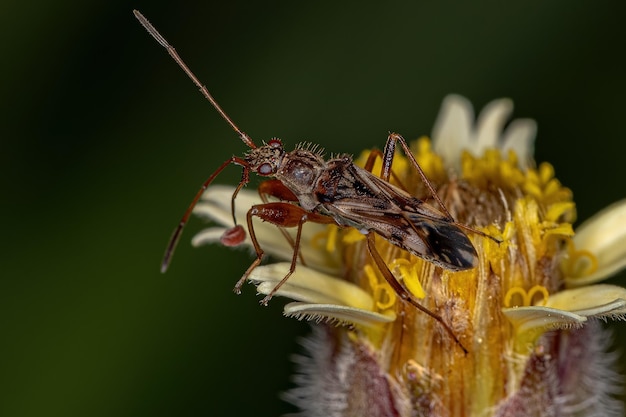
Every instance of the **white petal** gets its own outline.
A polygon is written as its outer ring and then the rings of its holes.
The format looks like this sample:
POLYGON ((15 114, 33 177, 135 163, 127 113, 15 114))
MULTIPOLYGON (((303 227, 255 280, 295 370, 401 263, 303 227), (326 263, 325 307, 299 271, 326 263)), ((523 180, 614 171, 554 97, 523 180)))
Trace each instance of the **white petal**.
POLYGON ((622 320, 626 320, 626 299, 617 299, 609 303, 594 307, 584 310, 577 310, 576 313, 589 317, 604 319, 622 320))
POLYGON ((505 315, 514 325, 519 333, 522 333, 531 330, 543 331, 557 329, 563 329, 582 326, 587 318, 581 315, 557 309, 545 307, 534 306, 532 307, 523 307, 505 308, 502 310, 505 315))
POLYGON ((208 244, 219 243, 220 239, 223 234, 228 229, 219 227, 210 228, 204 229, 193 236, 191 243, 192 243, 192 246, 197 247, 208 244))
POLYGON ((295 302, 287 304, 284 308, 284 315, 293 318, 317 321, 335 322, 341 324, 353 324, 371 327, 379 324, 388 323, 394 321, 396 317, 395 313, 391 312, 387 315, 382 314, 367 310, 331 304, 314 304, 295 302))
POLYGON ((433 145, 433 150, 442 157, 448 166, 452 167, 458 171, 460 167, 460 159, 463 150, 468 148, 472 145, 470 139, 472 134, 474 119, 474 113, 472 105, 469 100, 462 96, 453 94, 445 97, 436 120, 431 134, 433 145))
MULTIPOLYGON (((573 241, 577 251, 589 251, 597 258, 597 269, 590 274, 565 278, 568 286, 581 286, 608 278, 626 267, 626 200, 622 200, 604 209, 585 222, 577 229, 573 241)), ((573 271, 579 269, 575 265, 567 269, 573 271)))
POLYGON ((610 285, 596 285, 587 287, 562 291, 550 296, 544 306, 521 307, 507 308, 503 309, 504 314, 516 327, 519 333, 531 330, 548 330, 558 328, 568 328, 582 326, 588 317, 606 319, 604 318, 623 319, 626 315, 626 288, 610 285))
MULTIPOLYGON (((297 265, 296 269, 286 282, 281 286, 276 295, 285 296, 300 301, 316 304, 332 304, 353 307, 373 311, 374 302, 371 296, 361 288, 349 282, 323 273, 301 265, 297 265)), ((258 292, 266 295, 270 293, 289 271, 290 263, 285 262, 256 267, 250 275, 249 280, 258 284, 257 288, 258 292)))
POLYGON ((581 288, 566 290, 557 293, 549 297, 546 303, 546 307, 570 311, 583 316, 602 318, 623 318, 626 313, 626 288, 610 285, 595 285, 581 288))
POLYGON ((515 119, 510 124, 504 133, 501 146, 504 154, 508 153, 509 150, 513 150, 518 158, 519 164, 521 169, 526 170, 529 164, 534 158, 534 144, 537 128, 536 122, 532 119, 515 119))
POLYGON ((477 121, 474 142, 470 150, 476 155, 481 155, 486 150, 490 148, 500 148, 500 137, 503 131, 503 128, 513 109, 513 103, 510 99, 502 98, 504 99, 493 100, 484 107, 479 116, 477 121))
POLYGON ((516 154, 521 168, 526 169, 533 156, 534 140, 537 127, 535 121, 530 119, 514 119, 504 131, 504 127, 513 110, 513 102, 507 98, 495 100, 486 105, 475 122, 472 105, 466 98, 456 95, 450 95, 445 98, 432 132, 433 150, 441 155, 447 166, 457 171, 460 170, 462 150, 466 150, 477 156, 481 156, 488 149, 500 149, 505 153, 512 149, 516 154))

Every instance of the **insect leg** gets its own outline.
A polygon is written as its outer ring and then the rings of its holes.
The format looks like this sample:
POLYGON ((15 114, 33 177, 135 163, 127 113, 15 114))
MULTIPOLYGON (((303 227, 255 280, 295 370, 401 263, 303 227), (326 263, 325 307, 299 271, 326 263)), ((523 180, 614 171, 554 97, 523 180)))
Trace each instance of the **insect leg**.
MULTIPOLYGON (((259 184, 258 191, 261 198, 264 203, 269 203, 269 195, 283 201, 297 202, 298 200, 294 193, 285 186, 281 181, 275 179, 271 179, 262 182, 259 184)), ((293 238, 283 227, 279 227, 280 232, 294 250, 295 251, 296 246, 293 238)), ((301 251, 298 251, 298 255, 300 259, 300 264, 307 265, 303 257, 301 251)))
POLYGON ((499 244, 501 240, 467 225, 457 222, 452 216, 438 194, 436 190, 419 165, 409 147, 406 141, 400 134, 394 133, 390 133, 387 140, 383 156, 383 166, 381 172, 381 177, 388 182, 395 150, 396 142, 399 142, 405 154, 409 159, 419 174, 421 179, 428 189, 430 193, 440 207, 447 220, 460 228, 470 232, 490 239, 499 244))
MULTIPOLYGON (((246 161, 238 157, 232 157, 220 165, 202 185, 198 191, 182 217, 169 240, 161 265, 161 271, 162 273, 166 272, 183 230, 191 214, 193 209, 196 205, 204 192, 222 170, 223 171, 230 163, 242 166, 243 168, 242 180, 233 195, 233 201, 238 191, 245 185, 248 180, 248 175, 249 167, 246 161)), ((233 212, 234 210, 234 202, 233 204, 233 212)))
POLYGON ((260 196, 264 203, 269 202, 268 197, 271 196, 283 201, 298 202, 296 195, 290 190, 279 180, 273 179, 269 179, 271 180, 266 180, 260 183, 258 189, 260 196))
POLYGON ((242 176, 240 182, 233 193, 231 200, 231 213, 233 220, 234 225, 237 226, 237 222, 235 212, 235 201, 236 197, 240 191, 249 181, 249 168, 245 167, 242 171, 242 176))
POLYGON ((221 237, 220 241, 223 245, 231 247, 240 245, 245 239, 246 234, 245 230, 241 225, 237 224, 235 205, 236 198, 241 189, 249 182, 249 168, 245 167, 242 172, 242 177, 238 185, 235 189, 231 197, 231 214, 234 226, 226 230, 221 237))
POLYGON ((278 290, 288 279, 292 275, 295 270, 298 257, 298 253, 300 252, 300 245, 302 228, 303 224, 307 221, 307 214, 303 215, 298 223, 298 227, 296 237, 294 244, 293 253, 291 262, 290 267, 288 272, 281 280, 259 303, 266 306, 273 296, 278 290))
POLYGON ((292 275, 296 268, 297 259, 298 259, 300 251, 301 234, 303 225, 308 221, 325 224, 333 224, 334 222, 332 218, 314 213, 307 212, 298 207, 304 213, 297 225, 298 228, 294 244, 294 250, 290 267, 288 272, 281 280, 259 303, 266 306, 268 303, 278 290, 288 279, 292 275))
POLYGON ((445 216, 451 221, 454 222, 453 218, 440 198, 432 184, 425 174, 420 166, 417 162, 406 141, 402 136, 396 133, 390 133, 386 143, 383 158, 383 165, 380 177, 387 181, 389 177, 393 160, 395 150, 396 142, 399 142, 405 154, 409 159, 417 171, 422 181, 426 186, 433 197, 437 202, 445 216))
MULTIPOLYGON (((373 172, 374 165, 377 158, 383 159, 383 153, 377 149, 371 150, 367 160, 364 166, 364 169, 370 172, 373 172)), ((407 189, 394 171, 390 169, 390 175, 395 181, 398 186, 403 190, 407 191, 407 189)), ((381 176, 385 181, 389 181, 389 178, 384 178, 381 176)))
POLYGON ((261 302, 264 306, 295 270, 297 262, 301 235, 301 230, 304 223, 308 221, 324 224, 333 224, 334 220, 330 217, 306 211, 300 207, 293 204, 282 202, 271 202, 266 204, 255 205, 251 207, 247 214, 247 221, 248 229, 257 257, 236 284, 234 290, 238 295, 241 291, 241 288, 253 270, 261 263, 264 253, 259 243, 254 230, 253 219, 254 216, 280 227, 298 227, 296 238, 294 244, 294 251, 289 272, 261 302))
POLYGON ((444 322, 443 318, 420 304, 408 291, 393 275, 386 264, 382 257, 377 250, 375 246, 375 234, 371 232, 367 234, 367 247, 369 252, 381 273, 392 288, 402 299, 408 302, 440 323, 453 340, 459 345, 466 355, 468 353, 467 349, 463 346, 451 328, 444 322))

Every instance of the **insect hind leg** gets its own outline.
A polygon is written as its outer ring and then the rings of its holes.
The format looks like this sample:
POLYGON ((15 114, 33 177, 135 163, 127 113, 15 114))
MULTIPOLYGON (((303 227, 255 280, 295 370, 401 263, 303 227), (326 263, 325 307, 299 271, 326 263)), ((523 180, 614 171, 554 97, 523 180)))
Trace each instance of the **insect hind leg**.
POLYGON ((457 222, 450 213, 438 194, 436 190, 426 175, 417 161, 405 139, 400 134, 394 133, 390 133, 387 140, 382 158, 383 158, 383 166, 381 172, 381 177, 387 181, 393 173, 391 169, 396 147, 396 143, 400 143, 403 151, 410 161, 418 173, 423 183, 425 184, 433 198, 434 198, 449 222, 460 228, 477 235, 490 239, 499 244, 503 241, 500 239, 490 235, 465 224, 457 222))
MULTIPOLYGON (((363 168, 368 171, 373 173, 373 169, 377 159, 379 158, 384 161, 383 154, 380 150, 376 149, 372 149, 369 154, 366 162, 363 168)), ((392 178, 401 189, 408 192, 408 188, 402 182, 397 174, 390 168, 389 171, 389 176, 385 177, 383 172, 381 172, 380 177, 385 181, 389 182, 389 178, 392 178)))
POLYGON ((441 324, 444 329, 459 347, 463 350, 464 354, 468 353, 467 349, 465 348, 449 325, 444 321, 442 317, 420 304, 408 291, 393 275, 375 246, 375 234, 371 232, 367 234, 367 248, 377 267, 383 276, 398 296, 434 319, 441 324))
POLYGON ((391 172, 391 168, 395 152, 396 145, 397 141, 401 146, 405 154, 418 173, 422 181, 426 186, 446 217, 453 223, 454 219, 443 202, 432 184, 425 174, 409 147, 405 139, 400 134, 394 133, 390 133, 386 142, 383 157, 383 165, 381 173, 381 178, 388 180, 391 172))

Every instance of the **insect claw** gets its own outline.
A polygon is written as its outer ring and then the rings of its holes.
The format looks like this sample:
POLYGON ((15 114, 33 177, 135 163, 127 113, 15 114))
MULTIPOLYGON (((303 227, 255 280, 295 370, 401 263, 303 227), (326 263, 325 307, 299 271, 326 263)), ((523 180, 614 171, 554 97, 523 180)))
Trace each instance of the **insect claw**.
POLYGON ((250 270, 249 270, 238 280, 233 290, 235 293, 239 295, 241 293, 241 289, 246 281, 249 275, 250 270))
POLYGON ((268 306, 268 304, 272 297, 273 296, 269 295, 265 297, 258 303, 263 306, 268 306))
POLYGON ((247 274, 243 276, 242 277, 236 284, 233 290, 237 295, 241 294, 241 290, 248 277, 248 274, 247 274))

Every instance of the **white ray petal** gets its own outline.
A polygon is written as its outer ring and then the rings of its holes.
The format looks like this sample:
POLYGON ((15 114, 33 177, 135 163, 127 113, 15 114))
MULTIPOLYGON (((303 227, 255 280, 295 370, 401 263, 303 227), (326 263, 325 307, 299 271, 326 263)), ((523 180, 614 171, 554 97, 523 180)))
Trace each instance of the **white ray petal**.
POLYGON ((558 309, 536 306, 530 307, 520 307, 506 308, 502 309, 504 314, 514 325, 519 333, 523 333, 531 330, 544 330, 563 329, 582 326, 587 319, 585 316, 558 309))
MULTIPOLYGON (((576 276, 566 277, 566 283, 570 286, 578 286, 590 284, 610 277, 626 267, 626 200, 622 200, 611 205, 598 213, 578 227, 573 240, 576 250, 581 251, 587 251, 594 255, 597 261, 597 268, 590 273, 581 273, 576 276)), ((586 258, 581 258, 578 265, 573 265, 566 269, 570 271, 580 271, 586 268, 582 265, 586 258)))
POLYGON ((513 103, 511 99, 505 98, 494 100, 486 105, 475 120, 473 107, 466 98, 458 95, 448 95, 444 100, 432 131, 433 150, 440 155, 448 167, 460 173, 462 151, 467 150, 475 156, 480 156, 488 149, 500 149, 505 153, 512 149, 518 157, 520 167, 525 170, 533 159, 534 143, 537 127, 536 122, 531 119, 514 119, 505 130, 504 128, 513 110, 513 103))
POLYGON ((378 313, 368 310, 331 304, 313 304, 307 303, 294 302, 287 304, 284 308, 284 316, 291 317, 301 320, 332 322, 340 324, 352 324, 372 327, 377 325, 394 321, 396 317, 395 313, 390 311, 388 315, 378 313))
POLYGON ((506 156, 509 150, 514 151, 518 158, 520 168, 524 170, 528 168, 529 163, 534 159, 534 142, 537 130, 537 123, 532 119, 515 119, 510 124, 504 133, 501 147, 506 156))
POLYGON ((615 318, 622 318, 626 313, 626 288, 610 285, 602 284, 604 285, 596 285, 562 291, 550 296, 544 306, 557 309, 570 311, 583 316, 602 318, 608 317, 615 318))
MULTIPOLYGON (((300 301, 316 304, 332 304, 358 308, 373 311, 374 302, 371 296, 364 290, 354 284, 301 265, 297 265, 296 270, 275 295, 285 296, 300 301)), ((290 263, 282 262, 261 266, 254 269, 250 275, 249 280, 257 284, 258 292, 266 295, 270 293, 289 270, 290 263)))
POLYGON ((474 113, 472 105, 469 100, 464 97, 459 95, 452 94, 445 97, 442 104, 431 134, 434 152, 440 155, 449 167, 450 166, 459 171, 462 151, 472 146, 471 140, 474 120, 474 113))
POLYGON ((503 131, 504 126, 513 109, 513 102, 509 99, 504 98, 502 99, 494 100, 487 104, 480 113, 477 120, 474 140, 471 150, 475 155, 480 155, 487 149, 500 147, 500 137, 503 131))

